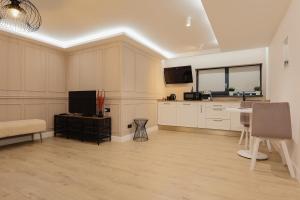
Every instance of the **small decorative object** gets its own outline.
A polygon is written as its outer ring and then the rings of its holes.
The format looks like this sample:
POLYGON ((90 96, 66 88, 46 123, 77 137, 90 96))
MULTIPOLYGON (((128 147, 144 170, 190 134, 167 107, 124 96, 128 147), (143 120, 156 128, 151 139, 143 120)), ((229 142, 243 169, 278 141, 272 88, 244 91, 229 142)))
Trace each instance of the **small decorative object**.
POLYGON ((98 89, 97 94, 97 99, 98 113, 98 117, 102 117, 104 116, 103 112, 104 114, 104 108, 105 96, 105 92, 104 90, 100 91, 98 89))
POLYGON ((261 87, 260 86, 256 86, 255 88, 254 86, 254 91, 255 91, 257 96, 261 95, 261 87))
POLYGON ((136 126, 136 128, 133 140, 136 141, 143 142, 148 141, 148 137, 146 129, 146 125, 148 121, 148 119, 134 119, 134 122, 136 126))
POLYGON ((36 31, 40 28, 42 21, 40 14, 37 8, 28 0, 0 0, 0 26, 6 29, 8 29, 14 31, 23 31, 32 32, 36 31))
POLYGON ((231 87, 229 89, 228 87, 229 95, 229 96, 233 96, 235 91, 235 88, 231 87))

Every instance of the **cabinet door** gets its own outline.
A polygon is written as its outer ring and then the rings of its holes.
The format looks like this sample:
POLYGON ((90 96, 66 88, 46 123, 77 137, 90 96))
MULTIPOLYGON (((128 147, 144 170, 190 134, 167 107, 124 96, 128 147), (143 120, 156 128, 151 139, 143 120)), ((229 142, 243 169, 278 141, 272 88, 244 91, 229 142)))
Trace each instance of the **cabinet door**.
MULTIPOLYGON (((231 112, 230 115, 230 130, 235 131, 242 131, 243 127, 240 122, 240 113, 238 112, 231 112)), ((233 107, 238 108, 241 106, 238 104, 233 104, 229 106, 233 107)))
POLYGON ((177 126, 177 106, 175 102, 160 102, 158 105, 158 124, 161 125, 177 126))
POLYGON ((188 127, 197 127, 198 125, 198 117, 197 119, 198 113, 198 105, 194 103, 190 103, 182 102, 183 103, 178 103, 177 108, 177 112, 178 124, 179 126, 188 127))
POLYGON ((198 128, 206 128, 205 121, 206 120, 205 117, 205 104, 199 104, 198 107, 198 128))

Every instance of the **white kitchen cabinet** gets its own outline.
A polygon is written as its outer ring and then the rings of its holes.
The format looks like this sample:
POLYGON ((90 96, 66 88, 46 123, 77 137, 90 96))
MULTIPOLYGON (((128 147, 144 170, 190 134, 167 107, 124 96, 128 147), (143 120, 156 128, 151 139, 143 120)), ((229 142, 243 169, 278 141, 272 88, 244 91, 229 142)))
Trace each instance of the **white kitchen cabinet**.
POLYGON ((226 108, 231 107, 239 107, 239 102, 199 102, 181 101, 176 102, 158 102, 158 124, 161 125, 174 126, 196 128, 205 128, 210 129, 225 130, 239 131, 243 128, 240 123, 240 117, 239 113, 231 113, 226 110, 226 108))
POLYGON ((213 119, 206 119, 206 128, 210 129, 225 130, 230 130, 230 120, 228 119, 215 118, 213 119))
POLYGON ((198 104, 191 102, 178 102, 177 105, 177 118, 178 122, 177 125, 180 126, 185 127, 189 127, 196 128, 198 125, 198 118, 197 120, 198 112, 198 104))
POLYGON ((206 118, 213 119, 230 119, 230 113, 226 111, 227 104, 219 103, 209 103, 207 104, 206 105, 206 118))
POLYGON ((161 125, 176 126, 178 125, 177 120, 177 103, 175 102, 159 102, 158 107, 158 124, 161 125))
MULTIPOLYGON (((237 131, 242 131, 243 127, 241 123, 240 122, 240 113, 238 112, 231 112, 230 115, 230 130, 237 131)), ((232 104, 231 107, 238 108, 240 107, 240 104, 232 104)))
POLYGON ((205 104, 200 104, 202 103, 198 104, 198 128, 206 128, 206 124, 205 121, 206 123, 205 112, 205 104))

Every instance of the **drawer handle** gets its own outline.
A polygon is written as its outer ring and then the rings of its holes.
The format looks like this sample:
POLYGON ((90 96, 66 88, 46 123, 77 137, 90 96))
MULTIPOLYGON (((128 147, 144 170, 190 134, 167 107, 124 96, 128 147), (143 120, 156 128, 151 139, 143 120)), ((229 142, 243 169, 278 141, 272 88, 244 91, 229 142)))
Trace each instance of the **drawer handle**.
POLYGON ((170 105, 170 103, 164 103, 164 105, 170 105))
POLYGON ((182 105, 190 106, 192 104, 184 104, 182 105))
POLYGON ((223 109, 221 108, 213 108, 213 110, 218 111, 223 111, 223 109))
POLYGON ((218 119, 216 119, 212 121, 218 122, 222 122, 224 120, 220 119, 216 120, 218 119))
POLYGON ((213 107, 223 107, 223 105, 213 105, 213 107))

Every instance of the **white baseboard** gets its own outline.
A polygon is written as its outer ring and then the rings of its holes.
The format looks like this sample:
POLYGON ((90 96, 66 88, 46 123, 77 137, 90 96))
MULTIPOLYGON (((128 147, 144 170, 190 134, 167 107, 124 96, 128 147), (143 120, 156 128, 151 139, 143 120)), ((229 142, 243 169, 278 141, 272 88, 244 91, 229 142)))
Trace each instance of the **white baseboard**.
MULTIPOLYGON (((112 136, 112 141, 117 142, 126 142, 132 140, 134 136, 134 133, 129 134, 124 136, 112 136)), ((158 126, 155 126, 147 128, 147 132, 149 135, 153 132, 158 130, 158 126)))

